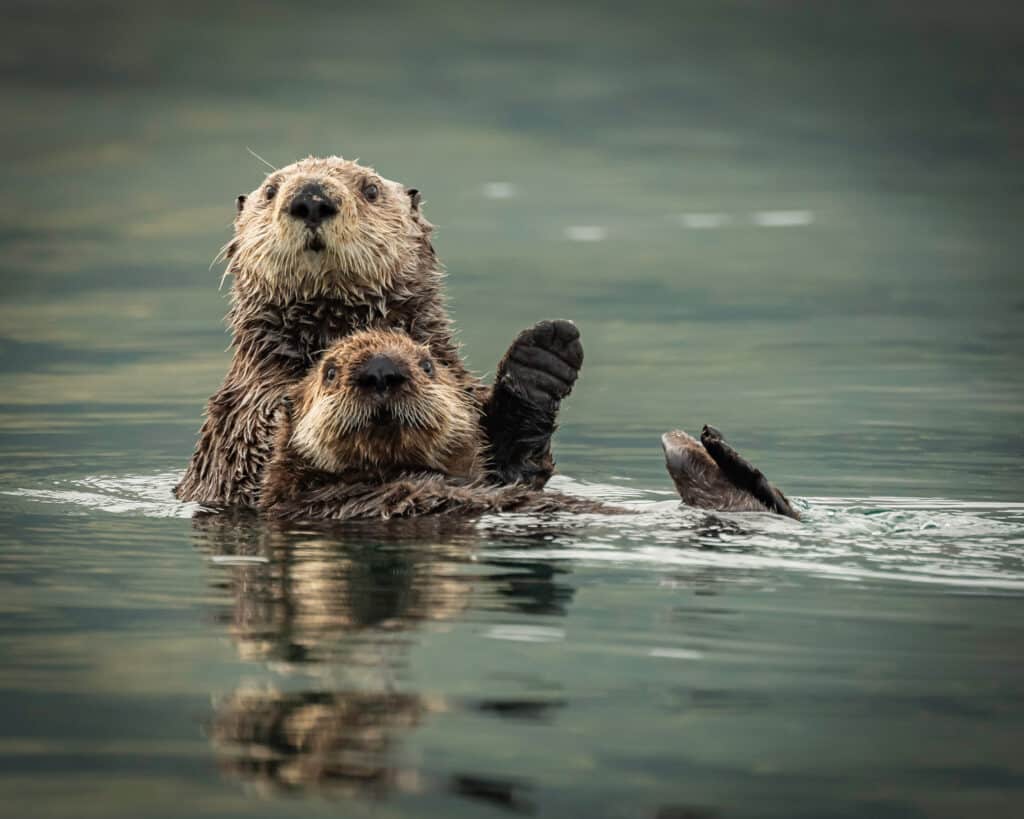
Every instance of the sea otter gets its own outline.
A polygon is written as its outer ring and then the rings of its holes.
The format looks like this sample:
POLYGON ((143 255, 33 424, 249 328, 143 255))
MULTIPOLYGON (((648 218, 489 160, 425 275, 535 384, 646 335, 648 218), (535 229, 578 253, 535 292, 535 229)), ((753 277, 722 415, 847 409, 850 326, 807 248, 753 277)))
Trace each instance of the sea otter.
POLYGON ((228 322, 233 336, 233 357, 221 388, 210 398, 194 455, 175 496, 210 506, 256 505, 263 469, 271 451, 275 411, 282 397, 309 371, 326 348, 355 330, 370 327, 399 328, 427 347, 469 400, 475 401, 474 420, 487 444, 486 472, 498 482, 542 487, 554 469, 550 445, 560 401, 570 392, 583 358, 577 329, 568 320, 545 321, 519 334, 498 367, 494 387, 486 388, 463 367, 442 292, 443 271, 430 242, 432 227, 422 214, 420 192, 379 176, 373 169, 339 157, 308 158, 271 173, 257 190, 238 198, 234 235, 223 251, 233 278, 228 322))
MULTIPOLYGON (((371 330, 353 334, 334 345, 281 405, 274 452, 264 476, 259 505, 269 517, 283 519, 376 519, 434 514, 467 515, 506 511, 623 513, 627 510, 593 501, 518 485, 494 485, 485 471, 485 447, 471 397, 461 388, 459 376, 422 344, 400 331, 371 330)), ((667 464, 684 501, 701 507, 731 511, 768 510, 797 517, 783 495, 721 440, 720 435, 706 427, 707 449, 680 432, 665 434, 667 464)))

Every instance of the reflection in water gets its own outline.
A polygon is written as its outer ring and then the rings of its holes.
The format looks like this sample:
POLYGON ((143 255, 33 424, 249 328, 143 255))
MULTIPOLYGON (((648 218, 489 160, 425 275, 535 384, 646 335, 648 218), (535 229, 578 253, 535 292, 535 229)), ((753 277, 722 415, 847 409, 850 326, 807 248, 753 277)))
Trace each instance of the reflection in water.
MULTIPOLYGON (((226 516, 196 517, 195 527, 202 550, 223 559, 260 558, 259 562, 244 560, 224 563, 226 573, 222 582, 234 600, 228 628, 243 659, 304 663, 337 660, 342 654, 347 663, 358 662, 361 648, 376 651, 389 642, 385 634, 414 628, 421 621, 448 619, 464 606, 471 590, 466 581, 446 572, 446 565, 457 556, 452 541, 459 538, 458 530, 448 533, 449 543, 430 538, 420 547, 387 546, 363 540, 347 543, 318 533, 263 527, 254 521, 246 525, 226 516)), ((409 530, 403 530, 402 538, 411 537, 409 530)))
MULTIPOLYGON (((222 618, 241 658, 266 664, 267 669, 317 682, 314 686, 297 690, 242 685, 217 701, 209 732, 220 769, 232 776, 258 785, 266 792, 307 789, 339 795, 382 796, 393 791, 422 790, 425 778, 413 763, 402 760, 401 739, 432 714, 449 708, 444 699, 401 689, 413 632, 424 624, 450 620, 463 613, 476 595, 479 609, 505 608, 530 614, 565 615, 573 590, 557 580, 563 570, 549 562, 489 560, 471 575, 457 573, 460 564, 474 563, 475 525, 456 521, 424 520, 338 526, 308 530, 262 525, 257 519, 228 515, 199 515, 194 520, 195 544, 215 561, 222 576, 215 584, 230 593, 231 608, 222 618)), ((476 772, 457 772, 446 778, 443 786, 454 793, 520 812, 533 809, 522 793, 526 786, 476 772)), ((468 707, 504 720, 545 721, 564 704, 560 701, 483 698, 468 707)))
POLYGON ((419 789, 418 771, 394 761, 394 746, 403 734, 415 728, 431 708, 422 697, 410 694, 349 691, 284 693, 272 690, 239 689, 217 704, 211 734, 222 772, 246 781, 257 783, 268 791, 314 788, 340 795, 383 795, 392 789, 413 790, 419 789))

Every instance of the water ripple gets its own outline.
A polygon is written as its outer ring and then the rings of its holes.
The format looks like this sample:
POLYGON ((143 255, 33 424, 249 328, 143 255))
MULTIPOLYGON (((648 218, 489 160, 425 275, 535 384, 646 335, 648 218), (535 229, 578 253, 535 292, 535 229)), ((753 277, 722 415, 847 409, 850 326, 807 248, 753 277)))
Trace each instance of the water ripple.
MULTIPOLYGON (((623 516, 580 515, 545 517, 513 514, 484 517, 476 526, 477 546, 483 553, 498 552, 504 557, 554 558, 592 564, 633 566, 639 568, 714 567, 752 573, 793 573, 850 582, 897 581, 1016 592, 1024 591, 1024 504, 909 497, 818 497, 799 500, 802 523, 767 514, 710 513, 682 506, 669 492, 597 483, 585 483, 557 476, 551 488, 628 507, 634 513, 623 516)), ((161 473, 153 475, 95 476, 3 493, 28 501, 62 505, 69 514, 105 513, 158 518, 190 518, 200 507, 176 501, 171 494, 179 473, 161 473)))

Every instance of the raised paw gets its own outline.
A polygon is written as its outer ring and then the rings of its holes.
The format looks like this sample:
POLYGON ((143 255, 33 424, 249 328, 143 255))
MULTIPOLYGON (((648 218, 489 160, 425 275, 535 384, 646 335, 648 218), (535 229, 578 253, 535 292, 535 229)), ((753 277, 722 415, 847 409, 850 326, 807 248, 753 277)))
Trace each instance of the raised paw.
POLYGON ((578 328, 570 320, 543 320, 518 335, 499 366, 498 383, 540 407, 554 407, 571 392, 583 360, 583 352, 578 328))

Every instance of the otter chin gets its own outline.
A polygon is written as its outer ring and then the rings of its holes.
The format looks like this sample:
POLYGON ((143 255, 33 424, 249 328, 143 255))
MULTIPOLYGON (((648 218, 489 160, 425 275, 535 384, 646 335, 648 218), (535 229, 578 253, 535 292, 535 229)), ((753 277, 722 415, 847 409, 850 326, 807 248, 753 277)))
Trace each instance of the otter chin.
MULTIPOLYGON (((429 349, 400 332, 374 330, 355 333, 332 347, 281 407, 274 451, 261 490, 261 508, 271 517, 290 519, 343 519, 407 517, 431 514, 470 515, 491 512, 581 512, 619 514, 629 510, 520 485, 502 486, 489 482, 483 465, 487 457, 472 401, 445 366, 432 356, 429 349)), ((707 449, 684 433, 667 433, 664 439, 669 467, 683 500, 693 505, 728 511, 780 511, 779 500, 789 502, 731 449, 712 428, 705 428, 707 449), (752 469, 762 482, 745 485, 752 469)))

